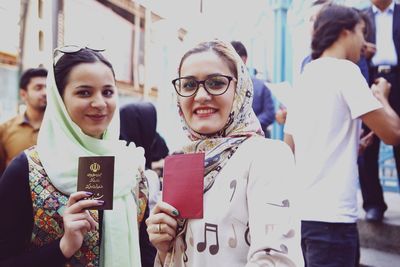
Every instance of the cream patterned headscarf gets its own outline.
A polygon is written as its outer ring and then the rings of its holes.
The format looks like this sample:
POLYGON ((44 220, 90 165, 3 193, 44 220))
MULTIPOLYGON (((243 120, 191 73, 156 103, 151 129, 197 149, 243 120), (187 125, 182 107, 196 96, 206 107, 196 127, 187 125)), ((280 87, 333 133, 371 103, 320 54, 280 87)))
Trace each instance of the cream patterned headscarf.
POLYGON ((115 156, 114 189, 113 210, 104 211, 101 252, 102 266, 113 267, 140 266, 140 253, 138 235, 137 212, 136 196, 132 195, 132 189, 136 186, 139 175, 138 167, 144 168, 144 152, 142 148, 136 148, 132 142, 128 148, 125 141, 119 141, 119 114, 117 105, 112 121, 101 139, 97 139, 84 134, 78 125, 71 120, 56 86, 53 67, 48 73, 47 86, 47 106, 42 124, 38 136, 37 148, 40 159, 53 185, 62 192, 68 195, 77 191, 78 158, 84 156, 115 156))
POLYGON ((253 94, 253 85, 247 69, 242 60, 230 44, 219 40, 215 40, 207 43, 212 46, 214 44, 227 47, 227 53, 229 53, 229 57, 235 60, 237 75, 237 81, 232 109, 229 115, 228 120, 223 128, 218 132, 212 135, 202 135, 192 130, 186 122, 178 100, 178 109, 184 131, 192 142, 182 148, 184 153, 190 153, 205 152, 205 186, 204 190, 207 191, 212 185, 216 176, 236 150, 239 145, 248 138, 255 135, 259 135, 264 136, 259 122, 252 108, 253 94))

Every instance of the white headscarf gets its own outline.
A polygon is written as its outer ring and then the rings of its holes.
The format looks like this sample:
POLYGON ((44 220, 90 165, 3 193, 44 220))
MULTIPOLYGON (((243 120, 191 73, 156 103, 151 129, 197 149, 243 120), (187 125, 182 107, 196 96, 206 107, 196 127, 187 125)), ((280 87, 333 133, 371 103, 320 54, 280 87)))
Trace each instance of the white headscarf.
POLYGON ((115 156, 113 210, 104 210, 102 243, 101 248, 101 261, 103 266, 111 267, 118 266, 124 267, 135 266, 140 266, 140 252, 138 235, 137 212, 137 207, 134 196, 131 191, 136 185, 138 177, 140 177, 138 170, 139 166, 144 167, 144 152, 142 148, 136 148, 132 142, 128 148, 125 141, 119 141, 119 120, 118 103, 109 126, 101 139, 97 139, 84 134, 78 125, 71 120, 56 86, 53 67, 48 73, 47 84, 47 106, 38 136, 37 149, 41 162, 53 185, 59 190, 67 195, 77 192, 78 158, 84 156, 115 156))

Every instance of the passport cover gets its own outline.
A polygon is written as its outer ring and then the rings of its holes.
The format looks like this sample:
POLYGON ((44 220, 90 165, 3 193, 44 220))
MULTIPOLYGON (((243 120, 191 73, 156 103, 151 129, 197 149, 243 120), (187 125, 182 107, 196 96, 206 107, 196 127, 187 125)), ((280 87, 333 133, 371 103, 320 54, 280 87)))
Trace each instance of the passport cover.
POLYGON ((91 192, 94 194, 87 199, 92 199, 101 200, 105 201, 104 205, 91 208, 89 209, 98 210, 112 210, 113 206, 113 198, 114 176, 114 156, 92 156, 90 157, 80 157, 78 167, 78 180, 77 191, 84 191, 91 192))
POLYGON ((165 158, 163 178, 163 190, 162 195, 163 201, 168 203, 176 208, 179 212, 179 217, 181 218, 196 219, 203 218, 203 200, 204 166, 204 153, 194 153, 190 154, 182 154, 172 155, 165 158))

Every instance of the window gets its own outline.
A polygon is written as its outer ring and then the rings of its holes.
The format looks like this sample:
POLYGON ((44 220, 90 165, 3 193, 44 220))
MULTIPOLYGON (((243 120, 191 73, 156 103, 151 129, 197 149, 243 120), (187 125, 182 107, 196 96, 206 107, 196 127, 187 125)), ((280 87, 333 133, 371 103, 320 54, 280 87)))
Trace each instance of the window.
POLYGON ((38 16, 41 20, 43 17, 43 0, 38 0, 38 16))
POLYGON ((42 51, 44 50, 44 36, 43 31, 39 31, 39 37, 38 35, 39 39, 39 50, 42 51))

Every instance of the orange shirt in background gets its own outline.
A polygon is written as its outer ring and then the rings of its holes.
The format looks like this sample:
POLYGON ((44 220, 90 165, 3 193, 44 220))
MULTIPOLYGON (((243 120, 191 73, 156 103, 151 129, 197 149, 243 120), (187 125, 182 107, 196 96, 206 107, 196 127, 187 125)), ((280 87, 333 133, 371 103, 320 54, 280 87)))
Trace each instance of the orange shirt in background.
POLYGON ((24 150, 36 144, 39 128, 36 129, 31 126, 28 119, 25 115, 17 115, 17 116, 7 121, 0 125, 0 176, 3 172, 12 159, 24 150))

